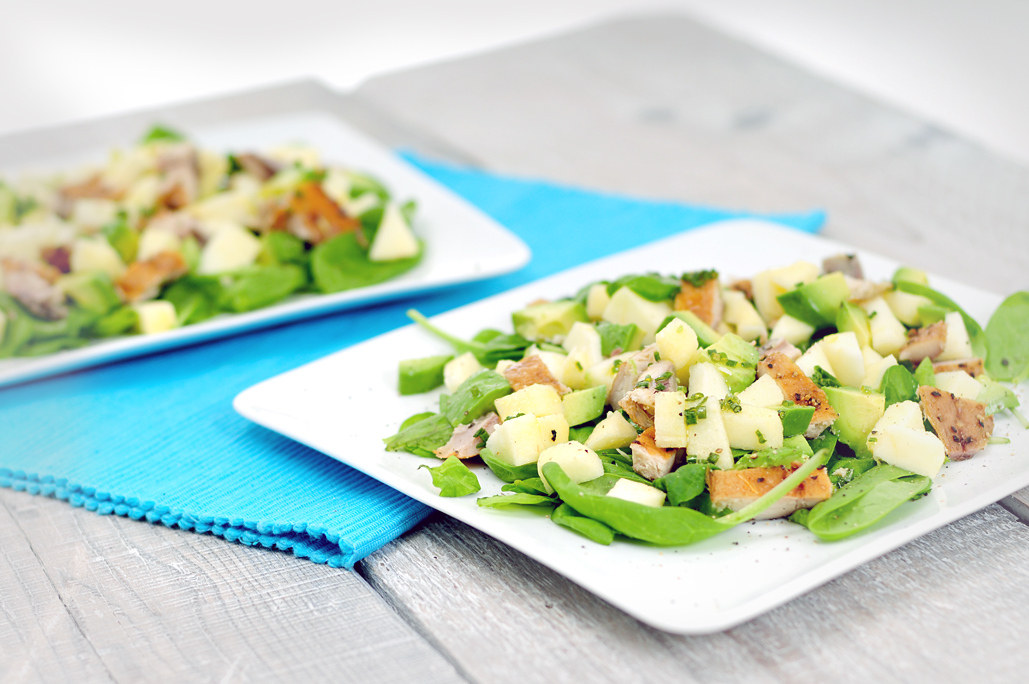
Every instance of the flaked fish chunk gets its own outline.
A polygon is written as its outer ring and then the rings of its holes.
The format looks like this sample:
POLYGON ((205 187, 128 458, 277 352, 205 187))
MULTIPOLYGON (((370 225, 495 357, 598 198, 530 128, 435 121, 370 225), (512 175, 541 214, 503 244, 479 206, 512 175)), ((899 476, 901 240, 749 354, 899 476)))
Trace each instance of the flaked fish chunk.
POLYGON ((658 348, 656 343, 648 346, 620 364, 607 397, 607 403, 613 407, 618 406, 622 399, 635 388, 638 378, 654 363, 658 348))
POLYGON ((654 427, 654 419, 657 390, 646 388, 635 388, 620 401, 619 405, 628 415, 631 420, 644 429, 648 429, 654 427))
POLYGON ((479 456, 486 441, 477 436, 483 429, 488 437, 494 432, 499 423, 499 416, 493 412, 489 412, 471 423, 457 426, 448 442, 434 452, 439 458, 445 459, 453 455, 462 460, 479 456))
POLYGON ((695 314, 708 325, 714 328, 721 322, 724 308, 719 278, 715 277, 708 280, 699 288, 690 283, 683 280, 680 291, 676 296, 674 302, 674 310, 689 310, 695 314))
POLYGON ((857 255, 853 254, 839 254, 828 257, 823 260, 823 272, 827 274, 829 273, 838 272, 842 273, 846 276, 859 280, 863 279, 863 271, 857 255))
POLYGON ((910 361, 916 365, 926 358, 933 359, 944 351, 947 335, 947 323, 941 320, 928 326, 908 331, 908 341, 898 353, 899 361, 910 361))
POLYGON ((124 273, 117 279, 116 286, 126 301, 136 302, 155 298, 163 285, 183 275, 189 270, 184 258, 177 252, 171 251, 165 251, 157 254, 149 259, 132 263, 124 273))
POLYGON ((934 373, 939 373, 956 371, 960 370, 964 371, 974 378, 981 376, 984 372, 983 358, 974 357, 970 358, 956 360, 938 361, 933 361, 933 369, 934 373))
POLYGON ((760 360, 775 353, 781 353, 794 362, 802 356, 801 350, 791 343, 782 338, 776 338, 770 340, 759 348, 760 360))
POLYGON ((986 416, 986 406, 979 402, 963 398, 933 387, 923 386, 917 390, 923 413, 946 448, 948 457, 953 461, 966 460, 984 448, 993 432, 994 422, 993 416, 986 416))
POLYGON ((51 266, 42 264, 31 264, 12 259, 3 259, 0 263, 0 270, 2 270, 4 289, 33 315, 46 320, 58 320, 67 317, 69 310, 65 303, 65 293, 53 283, 61 273, 51 266))
POLYGON ((633 470, 640 476, 652 481, 669 474, 675 466, 681 455, 681 449, 662 449, 656 445, 654 428, 650 427, 638 436, 636 441, 632 443, 631 447, 633 470))
POLYGON ((790 359, 782 353, 773 353, 758 362, 757 376, 770 375, 780 388, 786 400, 793 401, 796 405, 815 406, 815 412, 804 436, 809 439, 816 438, 837 419, 838 415, 829 403, 824 391, 817 385, 790 359))

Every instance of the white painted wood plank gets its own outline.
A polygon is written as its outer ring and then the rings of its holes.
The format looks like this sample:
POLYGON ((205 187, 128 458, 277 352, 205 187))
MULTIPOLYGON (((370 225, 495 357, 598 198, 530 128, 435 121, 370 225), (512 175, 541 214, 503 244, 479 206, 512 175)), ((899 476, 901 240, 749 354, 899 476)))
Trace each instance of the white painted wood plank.
POLYGON ((3 629, 28 633, 23 640, 0 645, 0 669, 10 667, 9 676, 25 670, 23 677, 0 680, 32 682, 82 681, 87 666, 95 671, 87 680, 102 681, 106 671, 117 682, 178 681, 188 682, 405 681, 452 683, 463 681, 454 668, 415 633, 354 573, 298 560, 285 553, 248 548, 213 538, 74 509, 62 502, 0 489, 0 526, 5 536, 0 562, 0 586, 5 587, 3 629), (44 596, 29 586, 16 566, 28 545, 53 586, 44 596), (81 634, 64 635, 72 629, 60 621, 73 623, 81 634), (53 635, 46 630, 54 619, 60 624, 53 635), (35 663, 38 657, 54 661, 45 666, 35 663), (50 606, 56 600, 65 611, 50 606))

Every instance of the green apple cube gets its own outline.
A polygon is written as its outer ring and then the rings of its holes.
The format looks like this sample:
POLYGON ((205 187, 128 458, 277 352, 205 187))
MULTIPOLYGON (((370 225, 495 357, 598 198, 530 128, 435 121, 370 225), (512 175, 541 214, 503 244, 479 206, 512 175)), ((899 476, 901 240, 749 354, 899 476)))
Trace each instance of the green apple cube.
POLYGON ((739 413, 729 409, 722 411, 722 419, 730 447, 755 451, 770 448, 780 448, 783 444, 783 427, 778 412, 773 409, 749 405, 741 404, 739 413))
POLYGON ((685 395, 678 391, 672 392, 658 392, 655 398, 655 410, 654 414, 655 432, 655 442, 658 447, 665 449, 686 447, 688 438, 684 414, 686 410, 687 399, 685 395))
POLYGON ((776 407, 782 404, 785 399, 783 392, 773 378, 769 374, 760 377, 751 385, 737 395, 740 403, 769 408, 776 407))
POLYGON ((541 452, 547 448, 549 442, 544 438, 538 419, 530 413, 516 418, 511 418, 498 425, 487 441, 486 446, 496 459, 510 466, 516 467, 536 462, 541 452))
POLYGON ((640 296, 627 287, 622 287, 613 294, 602 315, 603 320, 620 325, 635 324, 645 333, 643 344, 647 345, 653 343, 655 334, 664 321, 672 312, 672 308, 667 302, 652 302, 640 296))
POLYGON ((448 392, 453 393, 463 382, 476 373, 484 369, 472 352, 466 352, 449 361, 443 366, 443 382, 448 392))
POLYGON ((604 473, 603 463, 597 454, 590 448, 577 442, 568 442, 549 447, 539 454, 537 465, 539 476, 542 480, 548 493, 554 493, 542 472, 543 466, 547 463, 553 462, 559 465, 572 482, 577 483, 586 482, 601 477, 604 473))
POLYGON ((598 451, 628 447, 637 439, 638 435, 635 429, 625 418, 620 411, 612 411, 601 421, 597 425, 587 439, 585 446, 598 451))
POLYGON ((530 414, 538 417, 557 414, 563 415, 563 406, 561 398, 555 388, 549 385, 534 384, 508 395, 498 398, 495 403, 498 416, 503 420, 522 414, 530 414))
POLYGON ((656 487, 632 480, 620 478, 608 492, 607 496, 624 500, 655 508, 661 508, 664 504, 666 494, 656 487))
POLYGON ((974 356, 968 333, 961 314, 957 312, 951 312, 946 314, 945 320, 947 329, 947 335, 944 349, 942 353, 933 360, 937 361, 966 359, 974 356))

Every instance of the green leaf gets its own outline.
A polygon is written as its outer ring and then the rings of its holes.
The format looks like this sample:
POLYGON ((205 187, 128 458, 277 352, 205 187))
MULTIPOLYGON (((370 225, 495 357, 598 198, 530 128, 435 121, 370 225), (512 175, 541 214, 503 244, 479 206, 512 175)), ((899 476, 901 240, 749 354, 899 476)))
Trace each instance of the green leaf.
POLYGON ((607 285, 608 294, 612 295, 620 288, 627 287, 641 297, 647 300, 657 302, 671 300, 681 289, 681 283, 678 279, 654 273, 640 275, 626 275, 607 285))
POLYGON ((513 482, 502 486, 502 491, 513 492, 519 492, 549 496, 542 479, 535 477, 531 477, 523 480, 516 480, 513 482))
POLYGON ((477 505, 481 507, 492 508, 498 508, 516 505, 521 506, 527 506, 547 505, 552 506, 557 504, 556 500, 545 495, 540 495, 529 493, 517 492, 512 494, 500 495, 489 497, 485 497, 477 499, 477 505))
POLYGON ((467 424, 486 413, 493 410, 495 400, 512 392, 510 384, 504 376, 491 370, 483 369, 466 379, 455 391, 450 397, 443 412, 452 425, 467 424))
POLYGON ((615 531, 605 524, 579 514, 568 504, 563 503, 550 514, 552 522, 574 531, 597 543, 604 545, 609 545, 614 541, 615 531))
POLYGON ((888 465, 881 465, 868 470, 840 489, 829 499, 818 504, 808 511, 798 511, 789 519, 805 526, 820 538, 829 541, 839 540, 867 529, 904 503, 927 493, 932 485, 931 479, 888 465))
POLYGON ((462 461, 455 456, 450 456, 439 466, 432 468, 426 465, 419 466, 427 469, 431 474, 433 485, 440 489, 439 496, 448 498, 465 496, 480 491, 480 485, 476 476, 466 467, 462 461))
POLYGON ((480 457, 495 475, 504 482, 513 483, 520 481, 525 481, 537 477, 538 473, 536 462, 519 466, 511 466, 496 459, 489 449, 483 448, 480 452, 480 457))
POLYGON ((369 260, 366 250, 360 246, 354 233, 346 233, 318 245, 311 251, 311 268, 315 284, 322 293, 332 293, 377 284, 398 276, 414 267, 421 260, 422 252, 413 257, 391 261, 375 262, 369 260))
POLYGON ((824 388, 825 387, 839 388, 841 385, 837 378, 823 369, 822 367, 816 365, 811 380, 817 385, 824 388))
POLYGON ((186 275, 170 285, 163 291, 161 298, 171 302, 175 307, 180 325, 193 324, 210 318, 219 313, 220 309, 219 303, 224 289, 219 278, 214 276, 186 275))
POLYGON ((935 304, 960 313, 968 332, 974 355, 983 358, 988 358, 986 336, 982 329, 977 322, 950 298, 924 285, 913 282, 901 280, 894 283, 897 290, 926 297, 935 304))
POLYGON ((470 352, 485 366, 493 367, 501 360, 517 360, 523 358, 526 349, 533 343, 517 334, 506 335, 493 330, 481 330, 472 341, 467 341, 450 334, 435 326, 423 315, 415 309, 411 309, 406 312, 407 316, 427 331, 452 345, 458 354, 470 352))
POLYGON ((888 407, 893 404, 905 401, 916 401, 918 384, 911 372, 899 364, 888 368, 883 377, 879 392, 885 395, 885 405, 888 407))
POLYGON ((250 311, 268 306, 283 299, 303 286, 307 280, 305 270, 291 263, 284 265, 256 266, 242 273, 221 293, 221 304, 223 308, 237 313, 250 311))
POLYGON ((431 454, 436 449, 445 445, 453 434, 453 425, 441 414, 431 414, 427 417, 412 424, 403 426, 398 433, 384 440, 386 451, 407 451, 420 455, 431 454))
POLYGON ((919 364, 915 371, 914 376, 916 383, 919 387, 924 386, 930 386, 935 387, 935 374, 933 368, 933 364, 930 358, 926 357, 919 364))
POLYGON ((159 124, 154 126, 141 138, 140 143, 145 144, 156 142, 180 142, 186 140, 185 136, 179 132, 165 126, 159 124))
POLYGON ((668 501, 672 506, 687 505, 703 493, 706 486, 707 464, 695 464, 685 464, 666 476, 655 480, 653 484, 667 493, 668 501))
POLYGON ((988 322, 985 334, 989 351, 985 363, 987 372, 994 380, 1019 381, 1029 378, 1029 292, 1018 292, 1006 298, 993 314, 988 322))

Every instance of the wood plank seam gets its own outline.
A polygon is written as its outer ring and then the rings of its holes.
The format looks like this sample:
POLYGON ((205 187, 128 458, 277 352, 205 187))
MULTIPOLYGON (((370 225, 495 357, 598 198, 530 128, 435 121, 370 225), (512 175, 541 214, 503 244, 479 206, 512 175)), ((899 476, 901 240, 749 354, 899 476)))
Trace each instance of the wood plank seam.
POLYGON ((102 665, 109 680, 115 682, 119 681, 112 673, 103 657, 82 626, 69 606, 57 585, 51 576, 48 568, 34 547, 31 537, 26 533, 14 511, 9 508, 6 502, 0 499, 0 504, 11 518, 25 539, 28 547, 36 560, 46 580, 50 585, 76 630, 94 653, 98 661, 102 665))

